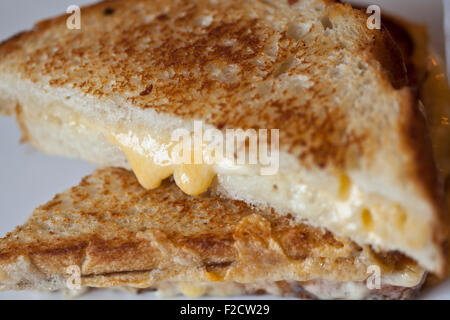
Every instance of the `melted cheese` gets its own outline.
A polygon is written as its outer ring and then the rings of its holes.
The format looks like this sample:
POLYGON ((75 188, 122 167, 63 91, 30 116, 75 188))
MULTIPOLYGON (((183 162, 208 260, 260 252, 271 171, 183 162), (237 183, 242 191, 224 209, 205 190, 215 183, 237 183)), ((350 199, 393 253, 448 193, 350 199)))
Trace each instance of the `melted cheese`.
POLYGON ((174 172, 174 179, 179 188, 184 192, 189 195, 198 195, 204 192, 208 189, 212 182, 215 176, 215 172, 211 166, 203 164, 182 164, 177 166, 174 172))
POLYGON ((169 165, 164 166, 155 164, 152 157, 143 155, 138 152, 133 148, 122 145, 119 145, 127 158, 131 168, 135 174, 140 184, 145 188, 150 190, 159 187, 162 181, 166 178, 172 175, 174 170, 173 166, 169 165))
POLYGON ((179 289, 181 293, 188 297, 194 298, 202 296, 206 294, 207 292, 208 287, 200 284, 190 283, 180 283, 179 285, 179 289))
POLYGON ((351 181, 349 177, 345 174, 341 173, 339 177, 339 183, 340 183, 338 192, 338 196, 340 200, 345 201, 349 199, 350 195, 351 185, 351 181))
MULTIPOLYGON (((135 174, 138 180, 143 187, 150 190, 159 187, 163 180, 173 175, 176 183, 181 190, 189 195, 199 195, 205 192, 211 184, 216 174, 212 166, 205 163, 197 164, 193 163, 193 155, 195 151, 191 154, 191 163, 178 163, 174 155, 174 145, 169 142, 164 142, 156 140, 146 135, 147 142, 131 132, 126 133, 110 134, 110 141, 121 148, 127 158, 131 168, 135 174)), ((205 150, 200 150, 201 154, 205 150)))

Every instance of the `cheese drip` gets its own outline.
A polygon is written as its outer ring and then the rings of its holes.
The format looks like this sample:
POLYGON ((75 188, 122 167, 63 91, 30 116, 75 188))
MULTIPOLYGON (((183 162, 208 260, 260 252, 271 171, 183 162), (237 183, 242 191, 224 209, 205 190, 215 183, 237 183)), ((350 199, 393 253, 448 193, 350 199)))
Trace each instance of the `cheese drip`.
MULTIPOLYGON (((140 184, 146 189, 151 190, 160 186, 163 180, 173 175, 177 186, 185 193, 189 195, 199 195, 207 191, 213 180, 216 174, 212 166, 208 164, 204 163, 197 164, 193 161, 186 163, 180 163, 174 159, 174 145, 171 143, 162 143, 159 141, 143 141, 131 133, 126 134, 114 134, 110 135, 110 141, 121 148, 127 159, 140 184)), ((191 159, 192 160, 194 152, 192 152, 191 159)))

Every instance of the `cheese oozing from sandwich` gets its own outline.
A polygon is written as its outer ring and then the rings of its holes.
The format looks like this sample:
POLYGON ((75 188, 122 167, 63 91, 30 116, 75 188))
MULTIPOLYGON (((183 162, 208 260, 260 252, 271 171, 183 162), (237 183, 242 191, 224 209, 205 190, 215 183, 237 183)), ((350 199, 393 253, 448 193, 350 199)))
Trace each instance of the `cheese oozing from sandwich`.
MULTIPOLYGON (((216 174, 212 166, 206 163, 195 163, 193 160, 193 155, 197 150, 190 151, 190 161, 179 163, 174 156, 176 143, 155 139, 148 135, 142 139, 137 135, 129 131, 127 134, 120 133, 110 135, 111 142, 119 146, 126 156, 131 168, 137 176, 138 180, 143 187, 150 190, 159 187, 163 180, 173 175, 176 183, 181 190, 189 195, 199 195, 205 192, 211 184, 216 174)), ((199 150, 202 154, 204 150, 199 150)))

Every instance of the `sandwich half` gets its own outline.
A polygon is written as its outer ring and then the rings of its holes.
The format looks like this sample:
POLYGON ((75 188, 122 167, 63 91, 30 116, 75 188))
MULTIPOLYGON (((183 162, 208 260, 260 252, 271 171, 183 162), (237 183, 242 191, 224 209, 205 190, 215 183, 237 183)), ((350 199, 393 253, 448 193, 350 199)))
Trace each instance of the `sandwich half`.
MULTIPOLYGON (((312 227, 323 227, 362 246, 370 245, 378 252, 398 251, 415 260, 425 269, 443 275, 445 268, 444 244, 446 237, 445 208, 442 187, 433 156, 428 130, 416 96, 408 86, 405 64, 399 49, 386 30, 367 29, 367 15, 351 6, 328 0, 270 0, 264 1, 164 0, 112 0, 81 9, 81 29, 68 29, 67 15, 44 21, 32 30, 18 35, 0 45, 0 107, 5 114, 15 114, 23 132, 23 139, 44 152, 81 158, 105 166, 132 168, 142 186, 148 189, 157 188, 164 179, 173 175, 176 183, 186 194, 195 195, 203 193, 211 184, 220 195, 262 208, 273 208, 280 217, 289 214, 296 221, 306 223, 312 227), (207 129, 279 130, 278 168, 274 174, 261 174, 266 163, 238 164, 235 158, 226 156, 212 163, 191 164, 175 162, 171 153, 173 132, 179 129, 192 133, 195 128, 195 120, 207 129)), ((236 150, 246 150, 245 140, 236 146, 236 150)), ((207 152, 201 143, 199 154, 207 152)))
POLYGON ((346 238, 339 237, 324 229, 312 227, 297 221, 293 217, 274 214, 273 210, 257 210, 240 201, 216 198, 206 193, 197 197, 189 196, 180 191, 171 179, 164 181, 158 189, 148 191, 141 186, 132 172, 119 168, 102 169, 83 179, 79 185, 59 195, 46 204, 36 209, 27 222, 0 240, 0 290, 44 290, 79 289, 72 286, 100 288, 124 287, 158 291, 163 296, 182 294, 193 297, 205 295, 224 296, 263 293, 311 299, 408 299, 416 296, 425 278, 427 272, 413 260, 398 252, 376 252, 369 246, 360 246, 346 238))

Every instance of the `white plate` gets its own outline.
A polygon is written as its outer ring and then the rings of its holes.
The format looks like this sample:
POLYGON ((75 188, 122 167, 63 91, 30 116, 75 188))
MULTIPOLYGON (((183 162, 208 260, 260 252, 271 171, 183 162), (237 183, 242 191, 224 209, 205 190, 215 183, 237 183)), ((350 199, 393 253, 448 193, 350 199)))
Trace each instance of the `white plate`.
MULTIPOLYGON (((20 133, 13 119, 0 117, 0 148, 2 152, 0 159, 0 237, 4 235, 18 225, 23 223, 35 207, 45 203, 56 194, 78 183, 82 177, 92 172, 95 167, 81 161, 43 155, 24 145, 19 145, 20 133)), ((22 30, 30 28, 34 22, 47 17, 64 12, 68 6, 73 4, 84 5, 93 1, 86 0, 0 0, 0 41, 22 30)), ((361 3, 380 4, 382 10, 388 9, 407 18, 429 24, 432 34, 433 44, 438 51, 443 53, 442 12, 442 5, 440 0, 372 0, 357 2, 361 3)), ((98 290, 89 293, 81 298, 92 299, 150 299, 155 298, 153 294, 136 295, 116 290, 98 290)), ((58 299, 63 297, 61 293, 47 294, 32 292, 1 292, 0 299, 58 299)), ((421 298, 434 299, 450 299, 450 281, 438 287, 424 293, 421 298)), ((242 297, 246 298, 261 298, 263 297, 242 297)), ((265 295, 263 298, 274 298, 265 295)))

